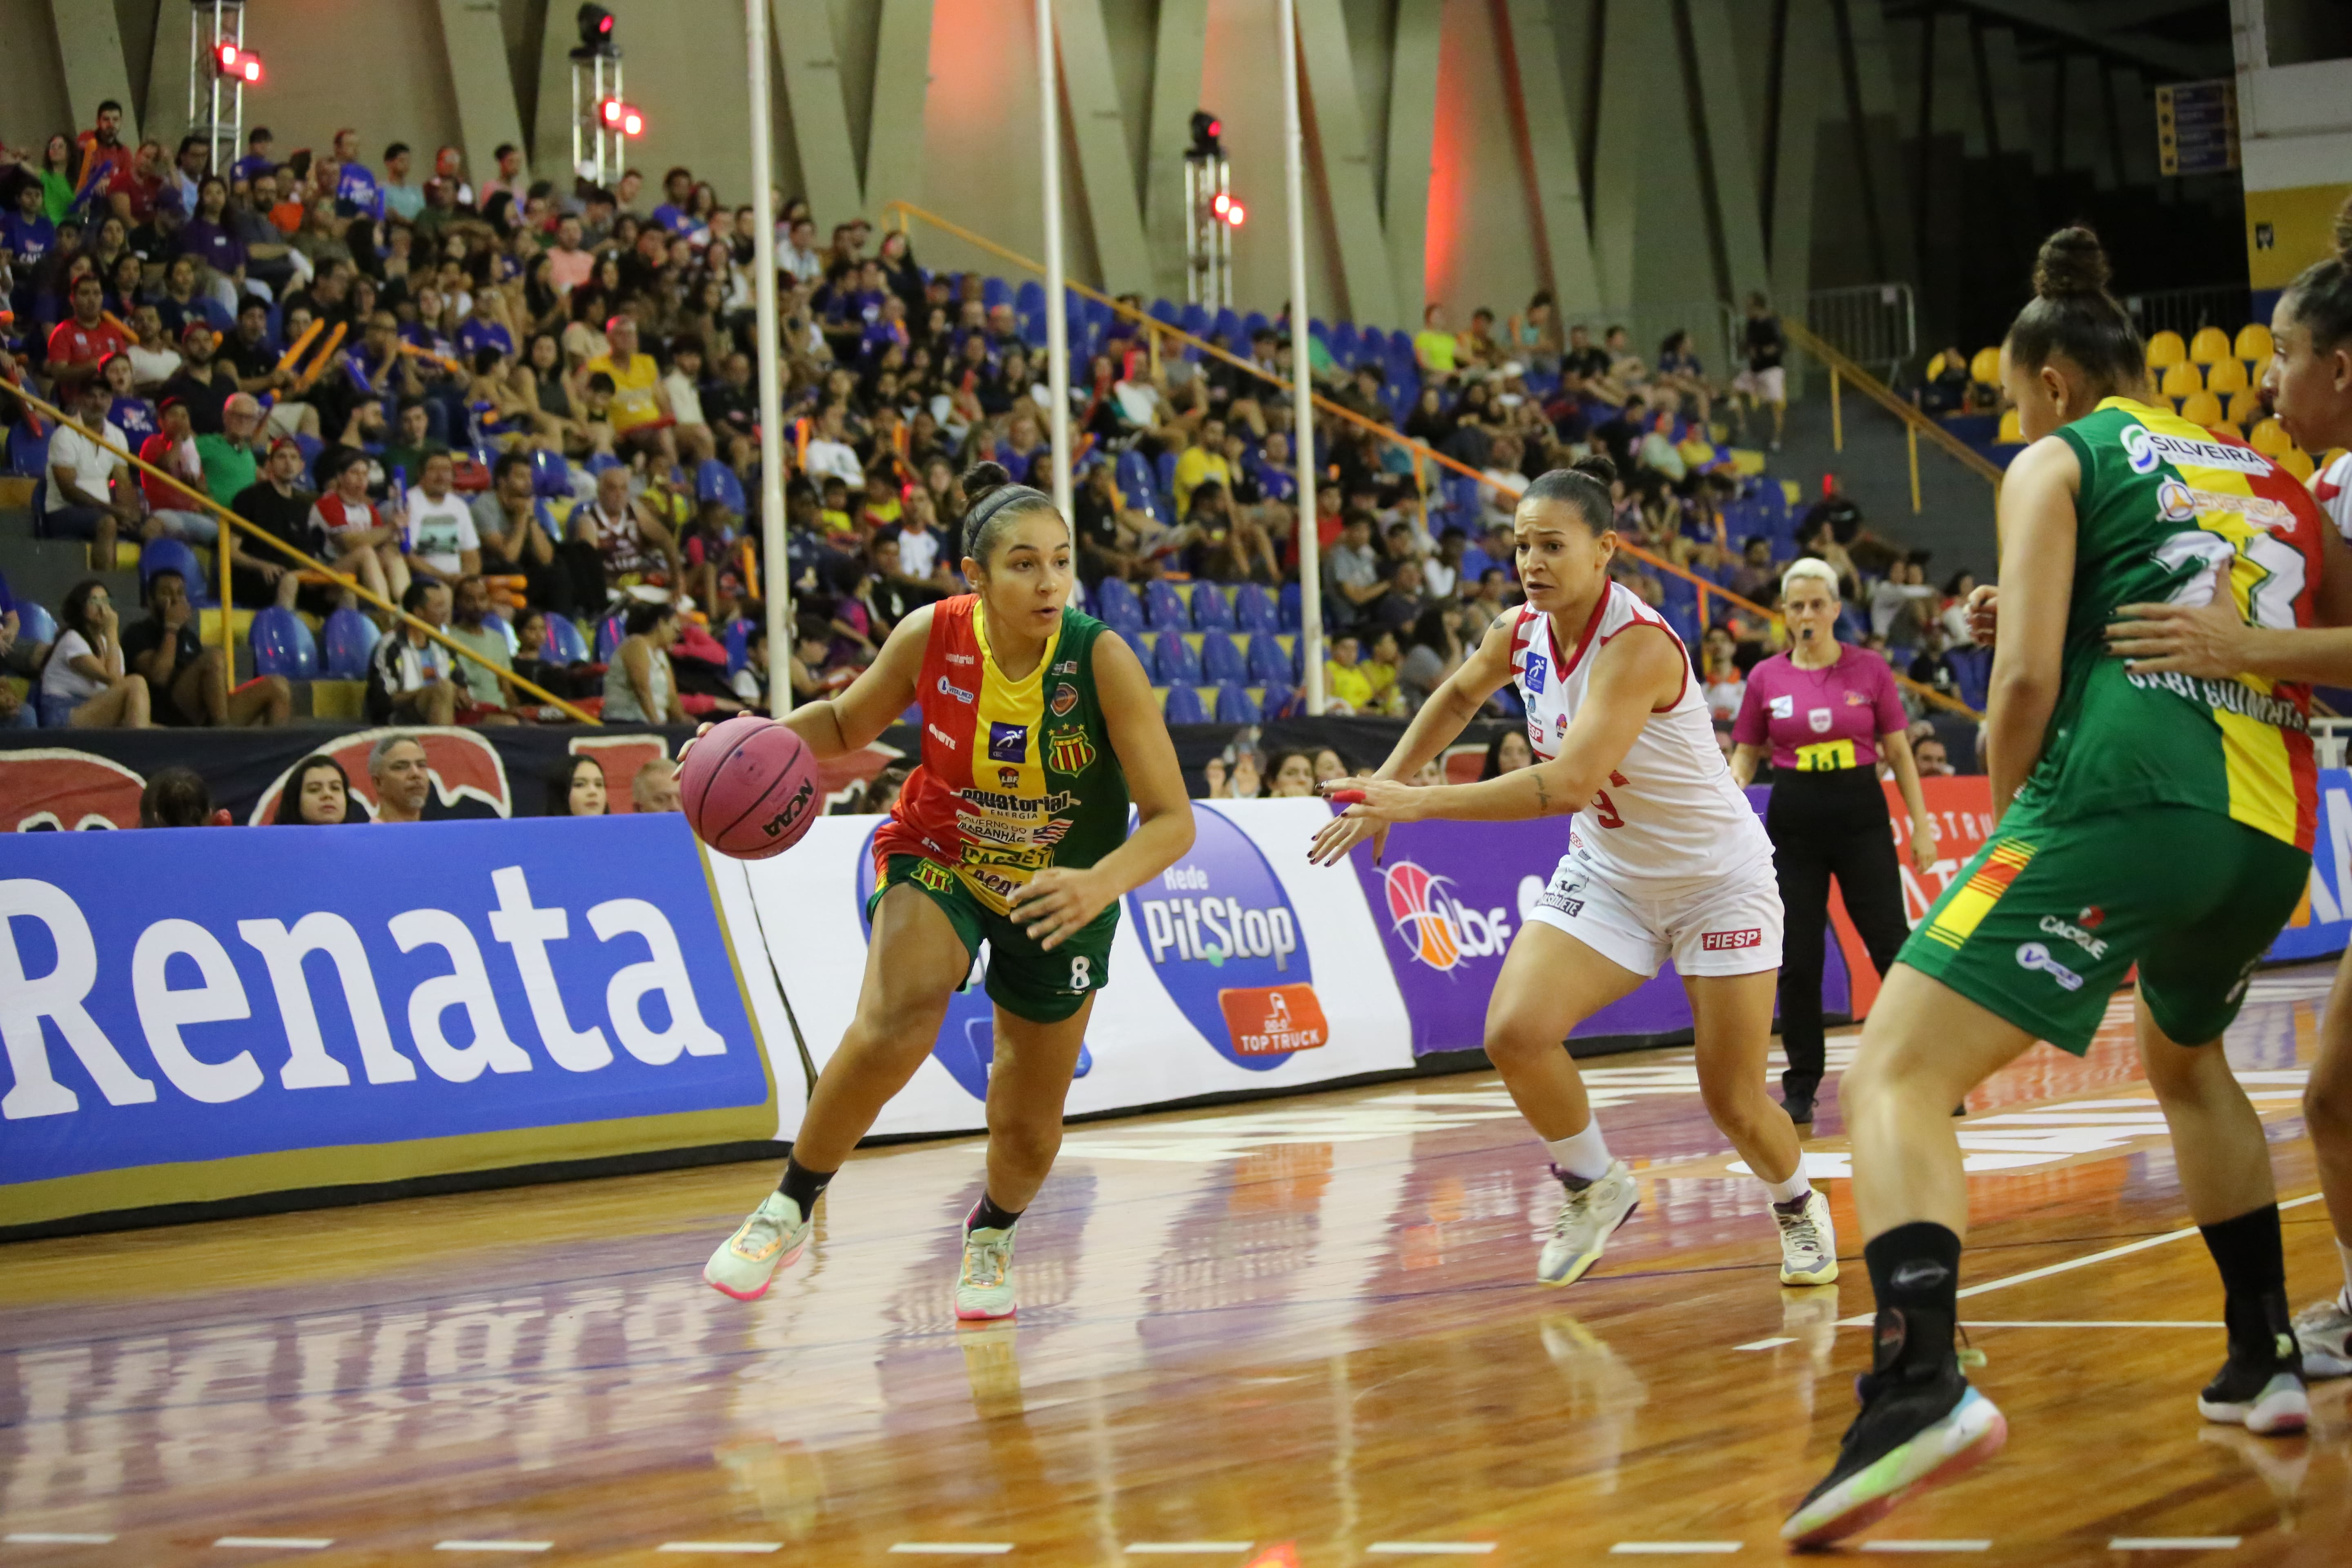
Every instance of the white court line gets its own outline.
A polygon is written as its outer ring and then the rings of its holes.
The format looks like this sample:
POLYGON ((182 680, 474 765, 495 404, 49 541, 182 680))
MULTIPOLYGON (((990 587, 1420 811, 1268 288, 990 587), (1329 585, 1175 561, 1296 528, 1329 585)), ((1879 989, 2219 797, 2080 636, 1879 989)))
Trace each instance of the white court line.
POLYGON ((1378 1542, 1366 1547, 1367 1553, 1390 1555, 1449 1554, 1465 1555, 1486 1554, 1495 1552, 1497 1543, 1491 1542, 1378 1542))
POLYGON ((1122 1550, 1129 1554, 1202 1554, 1248 1552, 1254 1543, 1249 1542, 1227 1542, 1196 1541, 1192 1542, 1141 1542, 1127 1543, 1122 1550))
POLYGON ((333 1545, 333 1538, 278 1538, 233 1535, 217 1538, 211 1543, 216 1548, 236 1548, 308 1550, 321 1550, 333 1545))
POLYGON ((1713 1554, 1731 1554, 1741 1551, 1742 1543, 1736 1542, 1620 1542, 1612 1546, 1611 1554, 1647 1554, 1654 1555, 1696 1553, 1713 1554))
POLYGON ((1013 1544, 1005 1542, 902 1542, 892 1545, 888 1550, 895 1554, 979 1555, 1003 1555, 1012 1552, 1013 1544))
MULTIPOLYGON (((2192 1226, 2148 1237, 2084 1257, 2025 1271, 1958 1290, 1957 1300, 1965 1300, 1995 1290, 2002 1289, 2146 1250, 2168 1243, 2200 1235, 2199 1228, 2192 1226)), ((2315 1193, 2298 1198, 2282 1201, 2276 1205, 2282 1211, 2321 1201, 2324 1194, 2315 1193)), ((1861 1314, 1839 1321, 1837 1327, 1858 1326, 1874 1322, 1874 1314, 1861 1314)))
POLYGON ((0 1540, 11 1544, 107 1544, 115 1542, 116 1536, 110 1533, 36 1531, 10 1532, 0 1540))
POLYGON ((1988 1540, 1892 1539, 1862 1542, 1862 1550, 1868 1552, 1969 1552, 1989 1551, 1991 1542, 1988 1540))
POLYGON ((757 1542, 673 1542, 660 1544, 656 1550, 659 1552, 700 1553, 767 1554, 780 1551, 782 1543, 757 1542))
POLYGON ((2241 1538, 2236 1536, 2221 1537, 2115 1537, 2108 1543, 2109 1551, 2186 1551, 2234 1549, 2241 1544, 2241 1538))
POLYGON ((551 1550, 553 1543, 550 1542, 485 1540, 461 1540, 442 1541, 436 1543, 435 1550, 447 1552, 541 1552, 551 1550))
POLYGON ((1776 1348, 1782 1345, 1797 1342, 1793 1336, 1779 1336, 1761 1339, 1733 1347, 1736 1352, 1754 1352, 1776 1348))

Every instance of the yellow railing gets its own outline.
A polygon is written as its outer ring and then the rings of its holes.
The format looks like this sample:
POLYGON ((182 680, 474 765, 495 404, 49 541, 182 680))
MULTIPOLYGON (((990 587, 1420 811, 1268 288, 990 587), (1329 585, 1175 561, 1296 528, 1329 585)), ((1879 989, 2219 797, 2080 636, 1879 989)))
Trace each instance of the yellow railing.
POLYGON ((70 424, 101 447, 122 458, 130 467, 173 485, 220 521, 224 531, 218 547, 224 679, 234 684, 234 601, 231 590, 231 540, 237 530, 297 562, 299 568, 320 574, 394 616, 398 622, 417 630, 461 658, 482 666, 508 682, 579 722, 597 725, 601 720, 509 669, 504 669, 351 577, 337 572, 239 516, 198 490, 104 438, 103 432, 93 433, 54 405, 11 383, 0 379, 0 389, 58 424, 70 424))
POLYGON ((1920 510, 1920 483, 1916 444, 1921 437, 1999 489, 2004 470, 1956 437, 1939 423, 1892 390, 1853 360, 1798 322, 1783 321, 1783 331, 1789 342, 1827 367, 1831 377, 1833 447, 1843 449, 1841 392, 1843 384, 1849 383, 1905 423, 1910 459, 1913 510, 1920 510))
MULTIPOLYGON (((1180 342, 1267 383, 1286 395, 1292 384, 1250 361, 1151 317, 1149 313, 1075 280, 1066 282, 1069 290, 1107 306, 1148 331, 1155 344, 1161 338, 1180 342)), ((1413 458, 1417 480, 1424 464, 1449 469, 1516 499, 1519 492, 1494 482, 1479 470, 1317 393, 1312 400, 1318 409, 1404 450, 1413 458)), ((1708 624, 1707 605, 1710 595, 1770 625, 1782 619, 1777 611, 1759 605, 1621 538, 1619 549, 1655 570, 1688 581, 1696 590, 1698 620, 1703 626, 1708 624)), ((946 218, 902 200, 885 203, 885 217, 895 216, 905 230, 917 219, 1010 265, 1043 277, 1045 266, 946 218)), ((1982 716, 1963 703, 1897 672, 1897 682, 1932 704, 1974 718, 1982 716)), ((1303 343, 1294 352, 1294 363, 1306 363, 1303 343)))

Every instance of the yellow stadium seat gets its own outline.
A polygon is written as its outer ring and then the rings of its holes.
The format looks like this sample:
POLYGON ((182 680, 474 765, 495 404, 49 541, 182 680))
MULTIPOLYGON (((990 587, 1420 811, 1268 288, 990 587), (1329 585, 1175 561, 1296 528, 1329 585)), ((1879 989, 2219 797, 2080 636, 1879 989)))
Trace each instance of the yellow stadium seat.
POLYGON ((1996 346, 1979 350, 1970 361, 1970 374, 1973 382, 1990 386, 1997 386, 2000 382, 2000 351, 1996 346))
POLYGON ((2183 361, 2172 364, 2163 374, 2160 388, 2163 396, 2178 402, 2204 391, 2204 377, 2198 365, 2183 361))
POLYGON ((1947 361, 1945 353, 1939 353, 1931 359, 1927 367, 1925 374, 1927 381, 1932 382, 1939 378, 1943 373, 1947 361))
POLYGON ((2000 416, 1996 443, 2004 445, 2021 444, 2024 438, 2021 432, 2021 424, 2018 410, 2012 407, 2004 410, 2000 416))
POLYGON ((2257 366, 2272 358, 2274 345, 2269 327, 2260 323, 2250 323, 2238 331, 2233 345, 2233 357, 2257 366))
POLYGON ((2263 418, 2262 403, 2259 393, 2250 388, 2236 392, 2231 395, 2227 407, 2226 417, 2228 422, 2242 430, 2252 426, 2263 418))
POLYGON ((2186 359, 2188 351, 2178 332, 2168 330, 2159 331, 2147 341, 2147 363, 2152 371, 2161 371, 2186 359))
POLYGON ((2191 340, 2189 346, 2189 359, 2199 364, 2210 364, 2231 356, 2231 336, 2220 328, 2208 326, 2199 330, 2191 340))
POLYGON ((2223 409, 2218 398, 2209 392, 2200 391, 2184 401, 2179 411, 2182 417, 2198 426, 2210 427, 2222 424, 2223 409))
POLYGON ((2263 418, 2252 426, 2249 436, 2250 444, 2257 450, 2276 459, 2295 445, 2276 418, 2263 418))
POLYGON ((2214 363, 2209 369, 2206 377, 2206 389, 2221 397, 2247 389, 2251 384, 2244 363, 2240 358, 2231 357, 2214 363))
POLYGON ((2292 447, 2275 459, 2283 468, 2293 475, 2300 481, 2308 483, 2315 470, 2314 459, 2298 447, 2292 447))

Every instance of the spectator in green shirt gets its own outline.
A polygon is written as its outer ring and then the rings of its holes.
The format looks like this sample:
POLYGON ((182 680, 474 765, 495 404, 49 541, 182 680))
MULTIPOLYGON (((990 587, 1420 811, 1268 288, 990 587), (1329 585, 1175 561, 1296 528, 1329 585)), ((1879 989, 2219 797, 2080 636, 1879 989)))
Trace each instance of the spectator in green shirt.
POLYGON ((491 598, 485 580, 478 574, 462 577, 456 587, 451 623, 445 630, 451 639, 496 667, 496 671, 470 659, 458 661, 458 677, 475 706, 504 711, 512 706, 512 692, 497 672, 513 668, 505 631, 490 616, 491 598))
POLYGON ((1425 307, 1423 330, 1413 339, 1416 358, 1423 371, 1430 375, 1451 378, 1457 371, 1457 339, 1445 326, 1445 311, 1442 304, 1432 302, 1425 307))
POLYGON ((382 451, 379 461, 387 478, 398 470, 404 476, 397 484, 411 488, 421 482, 426 457, 450 452, 446 443, 429 437, 430 419, 423 398, 412 396, 400 400, 397 429, 392 441, 382 451))
POLYGON ((256 483, 258 470, 256 438, 262 418, 257 399, 243 392, 231 395, 223 406, 223 432, 197 437, 195 445, 207 493, 223 507, 231 506, 236 496, 256 483))

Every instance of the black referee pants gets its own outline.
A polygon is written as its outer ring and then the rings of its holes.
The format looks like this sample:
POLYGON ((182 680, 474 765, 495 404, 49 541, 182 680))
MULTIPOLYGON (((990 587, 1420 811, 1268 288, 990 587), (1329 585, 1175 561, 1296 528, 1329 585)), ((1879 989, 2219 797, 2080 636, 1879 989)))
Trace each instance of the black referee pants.
POLYGON ((1788 1065, 1782 1078, 1784 1094, 1813 1096, 1823 1074, 1825 1052, 1822 993, 1828 932, 1828 899, 1832 877, 1877 973, 1884 978, 1909 932, 1888 809, 1874 768, 1859 767, 1822 773, 1780 773, 1775 778, 1766 814, 1784 910, 1783 960, 1779 981, 1780 1027, 1788 1065))

